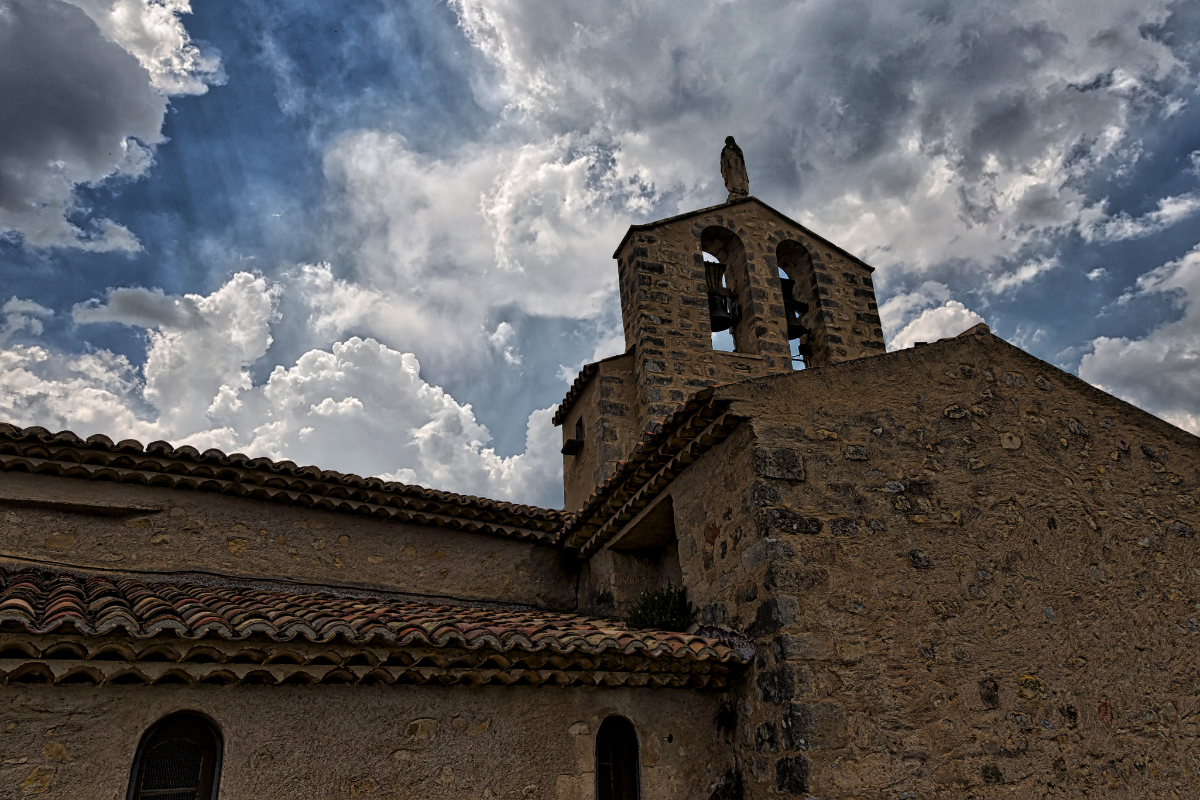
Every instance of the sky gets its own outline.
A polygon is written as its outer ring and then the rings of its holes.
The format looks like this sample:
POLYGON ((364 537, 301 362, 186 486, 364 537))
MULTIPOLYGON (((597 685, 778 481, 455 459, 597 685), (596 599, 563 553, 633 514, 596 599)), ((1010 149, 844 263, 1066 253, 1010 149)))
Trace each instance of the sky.
POLYGON ((366 0, 350 4, 294 0, 0 0, 0 422, 238 452, 549 507, 562 507, 560 433, 549 420, 581 364, 623 351, 613 250, 627 227, 724 201, 718 154, 728 134, 743 147, 753 194, 872 264, 889 350, 958 333, 983 320, 1002 338, 1194 433, 1200 422, 1200 0, 886 0, 693 0, 684 6, 640 0, 366 0))

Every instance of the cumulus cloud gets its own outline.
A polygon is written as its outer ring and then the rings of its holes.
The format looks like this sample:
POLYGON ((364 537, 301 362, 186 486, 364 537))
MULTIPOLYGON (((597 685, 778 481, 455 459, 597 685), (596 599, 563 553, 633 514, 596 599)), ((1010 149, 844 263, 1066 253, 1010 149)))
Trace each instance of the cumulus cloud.
POLYGON ((517 351, 513 342, 515 335, 515 330, 509 322, 500 322, 493 333, 488 336, 488 343, 496 352, 500 354, 505 362, 511 366, 518 366, 522 364, 523 358, 517 351))
MULTIPOLYGON (((439 488, 551 505, 561 505, 559 439, 550 421, 554 408, 535 410, 528 418, 525 452, 503 458, 489 444, 492 434, 476 419, 473 409, 421 378, 418 358, 368 338, 355 337, 303 353, 291 366, 276 366, 265 382, 254 385, 249 368, 263 358, 271 344, 282 293, 324 286, 320 268, 306 272, 308 279, 286 286, 249 273, 237 273, 210 295, 169 296, 160 291, 137 288, 113 289, 99 300, 75 307, 72 316, 80 324, 116 323, 146 329, 146 361, 139 371, 123 358, 102 350, 85 356, 60 355, 37 343, 0 347, 0 418, 20 424, 72 429, 84 436, 97 431, 116 438, 163 439, 204 449, 212 447, 431 485, 439 488)), ((30 319, 49 312, 34 302, 13 299, 3 306, 8 325, 22 325, 29 336, 38 332, 16 318, 30 319)), ((514 337, 512 327, 503 322, 494 334, 504 346, 514 337)))
MULTIPOLYGON (((1104 230, 1108 222, 1102 207, 1080 192, 1081 178, 1134 162, 1141 154, 1136 125, 1148 115, 1176 113, 1195 78, 1166 45, 1138 32, 1134 19, 1148 26, 1166 19, 1171 3, 1123 1, 1085 8, 1073 3, 937 4, 916 0, 869 6, 828 0, 761 5, 754 10, 723 2, 694 2, 685 16, 668 6, 537 0, 453 0, 462 29, 496 68, 495 84, 481 94, 529 125, 525 135, 574 133, 611 146, 613 187, 635 187, 643 207, 686 210, 721 198, 715 146, 728 132, 737 135, 747 155, 755 192, 880 266, 919 272, 956 259, 1004 283, 1003 266, 1023 251, 1071 230, 1104 230)), ((1166 209, 1148 224, 1165 225, 1181 217, 1166 209)))
POLYGON ((110 179, 137 179, 151 168, 155 147, 163 142, 162 127, 169 93, 198 93, 207 84, 221 79, 216 55, 204 55, 189 42, 176 14, 187 11, 186 2, 155 0, 81 0, 74 4, 58 0, 0 0, 0 145, 0 234, 36 248, 68 247, 91 251, 137 251, 141 246, 134 234, 114 220, 94 217, 75 192, 78 185, 94 186, 110 179))
POLYGON ((955 336, 984 321, 980 315, 953 299, 941 306, 924 310, 895 335, 889 342, 889 349, 896 350, 910 347, 916 342, 931 342, 942 338, 955 336))
POLYGON ((149 74, 153 87, 168 95, 203 95, 209 86, 223 84, 226 79, 218 52, 210 47, 202 48, 191 40, 180 15, 192 13, 189 0, 64 0, 84 10, 96 24, 105 37, 132 54, 149 74))
POLYGON ((1135 296, 1165 295, 1181 312, 1179 318, 1156 327, 1141 338, 1117 337, 1099 337, 1092 340, 1092 351, 1082 358, 1079 369, 1080 377, 1111 393, 1156 413, 1171 422, 1195 433, 1200 432, 1200 289, 1200 245, 1181 257, 1138 278, 1135 296))
POLYGON ((912 291, 894 294, 880 306, 881 325, 890 351, 911 347, 916 341, 931 342, 941 338, 957 335, 983 321, 982 317, 956 300, 951 299, 950 289, 944 284, 933 281, 926 281, 912 291))
POLYGON ((610 251, 628 223, 628 211, 619 217, 611 206, 618 181, 604 150, 575 136, 556 137, 532 146, 471 145, 445 159, 416 153, 401 136, 362 130, 339 139, 325 155, 325 173, 333 189, 330 203, 339 248, 351 254, 359 283, 373 294, 339 302, 341 324, 365 324, 386 342, 433 353, 460 352, 477 347, 479 329, 494 308, 512 304, 531 314, 588 318, 600 313, 617 283, 610 251))
POLYGON ((1002 294, 1035 282, 1056 265, 1053 243, 1068 232, 1109 239, 1142 235, 1186 219, 1191 196, 1175 197, 1142 219, 1116 215, 1079 187, 1141 159, 1140 125, 1176 112, 1196 80, 1168 45, 1137 31, 1169 17, 1170 0, 1120 0, 1096 8, 1024 0, 983 6, 910 0, 867 7, 831 0, 769 4, 749 10, 720 0, 700 0, 684 15, 669 6, 568 0, 450 0, 461 30, 493 69, 471 76, 477 102, 497 113, 496 126, 472 142, 425 153, 392 131, 361 129, 341 135, 324 153, 334 245, 349 261, 358 289, 338 284, 340 294, 319 317, 324 325, 366 332, 393 347, 435 355, 479 353, 482 326, 494 324, 496 307, 594 321, 616 289, 610 252, 629 222, 690 210, 725 198, 716 162, 721 140, 735 133, 747 154, 755 193, 880 267, 880 276, 908 272, 916 281, 952 262, 981 289, 1002 294))

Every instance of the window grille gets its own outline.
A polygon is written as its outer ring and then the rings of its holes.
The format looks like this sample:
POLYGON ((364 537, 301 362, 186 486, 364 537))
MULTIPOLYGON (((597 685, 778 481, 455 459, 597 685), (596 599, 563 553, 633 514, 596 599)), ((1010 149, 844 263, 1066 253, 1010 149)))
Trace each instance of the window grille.
POLYGON ((606 719, 601 725, 597 735, 596 748, 597 800, 640 800, 639 758, 637 736, 633 725, 629 720, 622 717, 613 716, 606 719))
POLYGON ((127 800, 217 800, 222 746, 220 734, 212 723, 198 714, 179 713, 160 720, 144 735, 136 755, 127 800))

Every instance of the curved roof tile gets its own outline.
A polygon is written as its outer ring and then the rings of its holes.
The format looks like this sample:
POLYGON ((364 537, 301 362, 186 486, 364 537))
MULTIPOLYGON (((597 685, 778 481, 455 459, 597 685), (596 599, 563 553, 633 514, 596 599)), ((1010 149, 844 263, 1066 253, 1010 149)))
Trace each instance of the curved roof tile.
POLYGON ((132 439, 116 443, 100 433, 85 440, 68 430, 54 434, 40 426, 22 428, 0 421, 0 469, 205 490, 353 513, 358 513, 498 535, 552 542, 564 519, 563 511, 488 499, 348 474, 259 457, 252 460, 240 453, 228 454, 212 448, 202 453, 192 446, 174 447, 160 440, 144 446, 132 439))
POLYGON ((10 570, 0 567, 0 625, 16 623, 34 635, 75 630, 87 635, 98 635, 119 628, 140 639, 170 630, 189 640, 211 635, 228 640, 241 640, 256 634, 281 642, 301 636, 313 642, 327 642, 339 635, 357 644, 370 642, 433 647, 490 648, 502 651, 547 651, 564 654, 619 655, 740 665, 749 659, 716 639, 660 630, 630 630, 617 621, 556 612, 444 605, 376 598, 348 598, 326 593, 304 594, 230 586, 203 586, 192 583, 170 583, 114 574, 84 576, 31 569, 10 570))

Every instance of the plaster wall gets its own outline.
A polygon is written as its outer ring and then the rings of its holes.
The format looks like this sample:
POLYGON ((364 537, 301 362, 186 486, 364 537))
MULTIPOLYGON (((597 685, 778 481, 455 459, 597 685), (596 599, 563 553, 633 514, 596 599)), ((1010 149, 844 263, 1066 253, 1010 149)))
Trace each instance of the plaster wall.
POLYGON ((147 728, 165 715, 187 709, 205 714, 216 723, 224 739, 220 797, 332 800, 340 798, 507 798, 555 800, 590 800, 594 797, 596 732, 606 716, 620 715, 632 720, 638 733, 643 797, 649 800, 708 797, 733 768, 716 722, 721 698, 696 692, 542 687, 490 687, 318 686, 314 687, 26 686, 8 685, 0 699, 0 797, 38 796, 47 800, 113 800, 124 797, 136 747, 147 728))
POLYGON ((367 518, 354 515, 183 490, 4 472, 0 474, 0 557, 73 567, 119 570, 124 573, 195 573, 323 586, 342 586, 426 596, 528 604, 553 610, 574 610, 576 576, 560 550, 531 542, 367 518))

